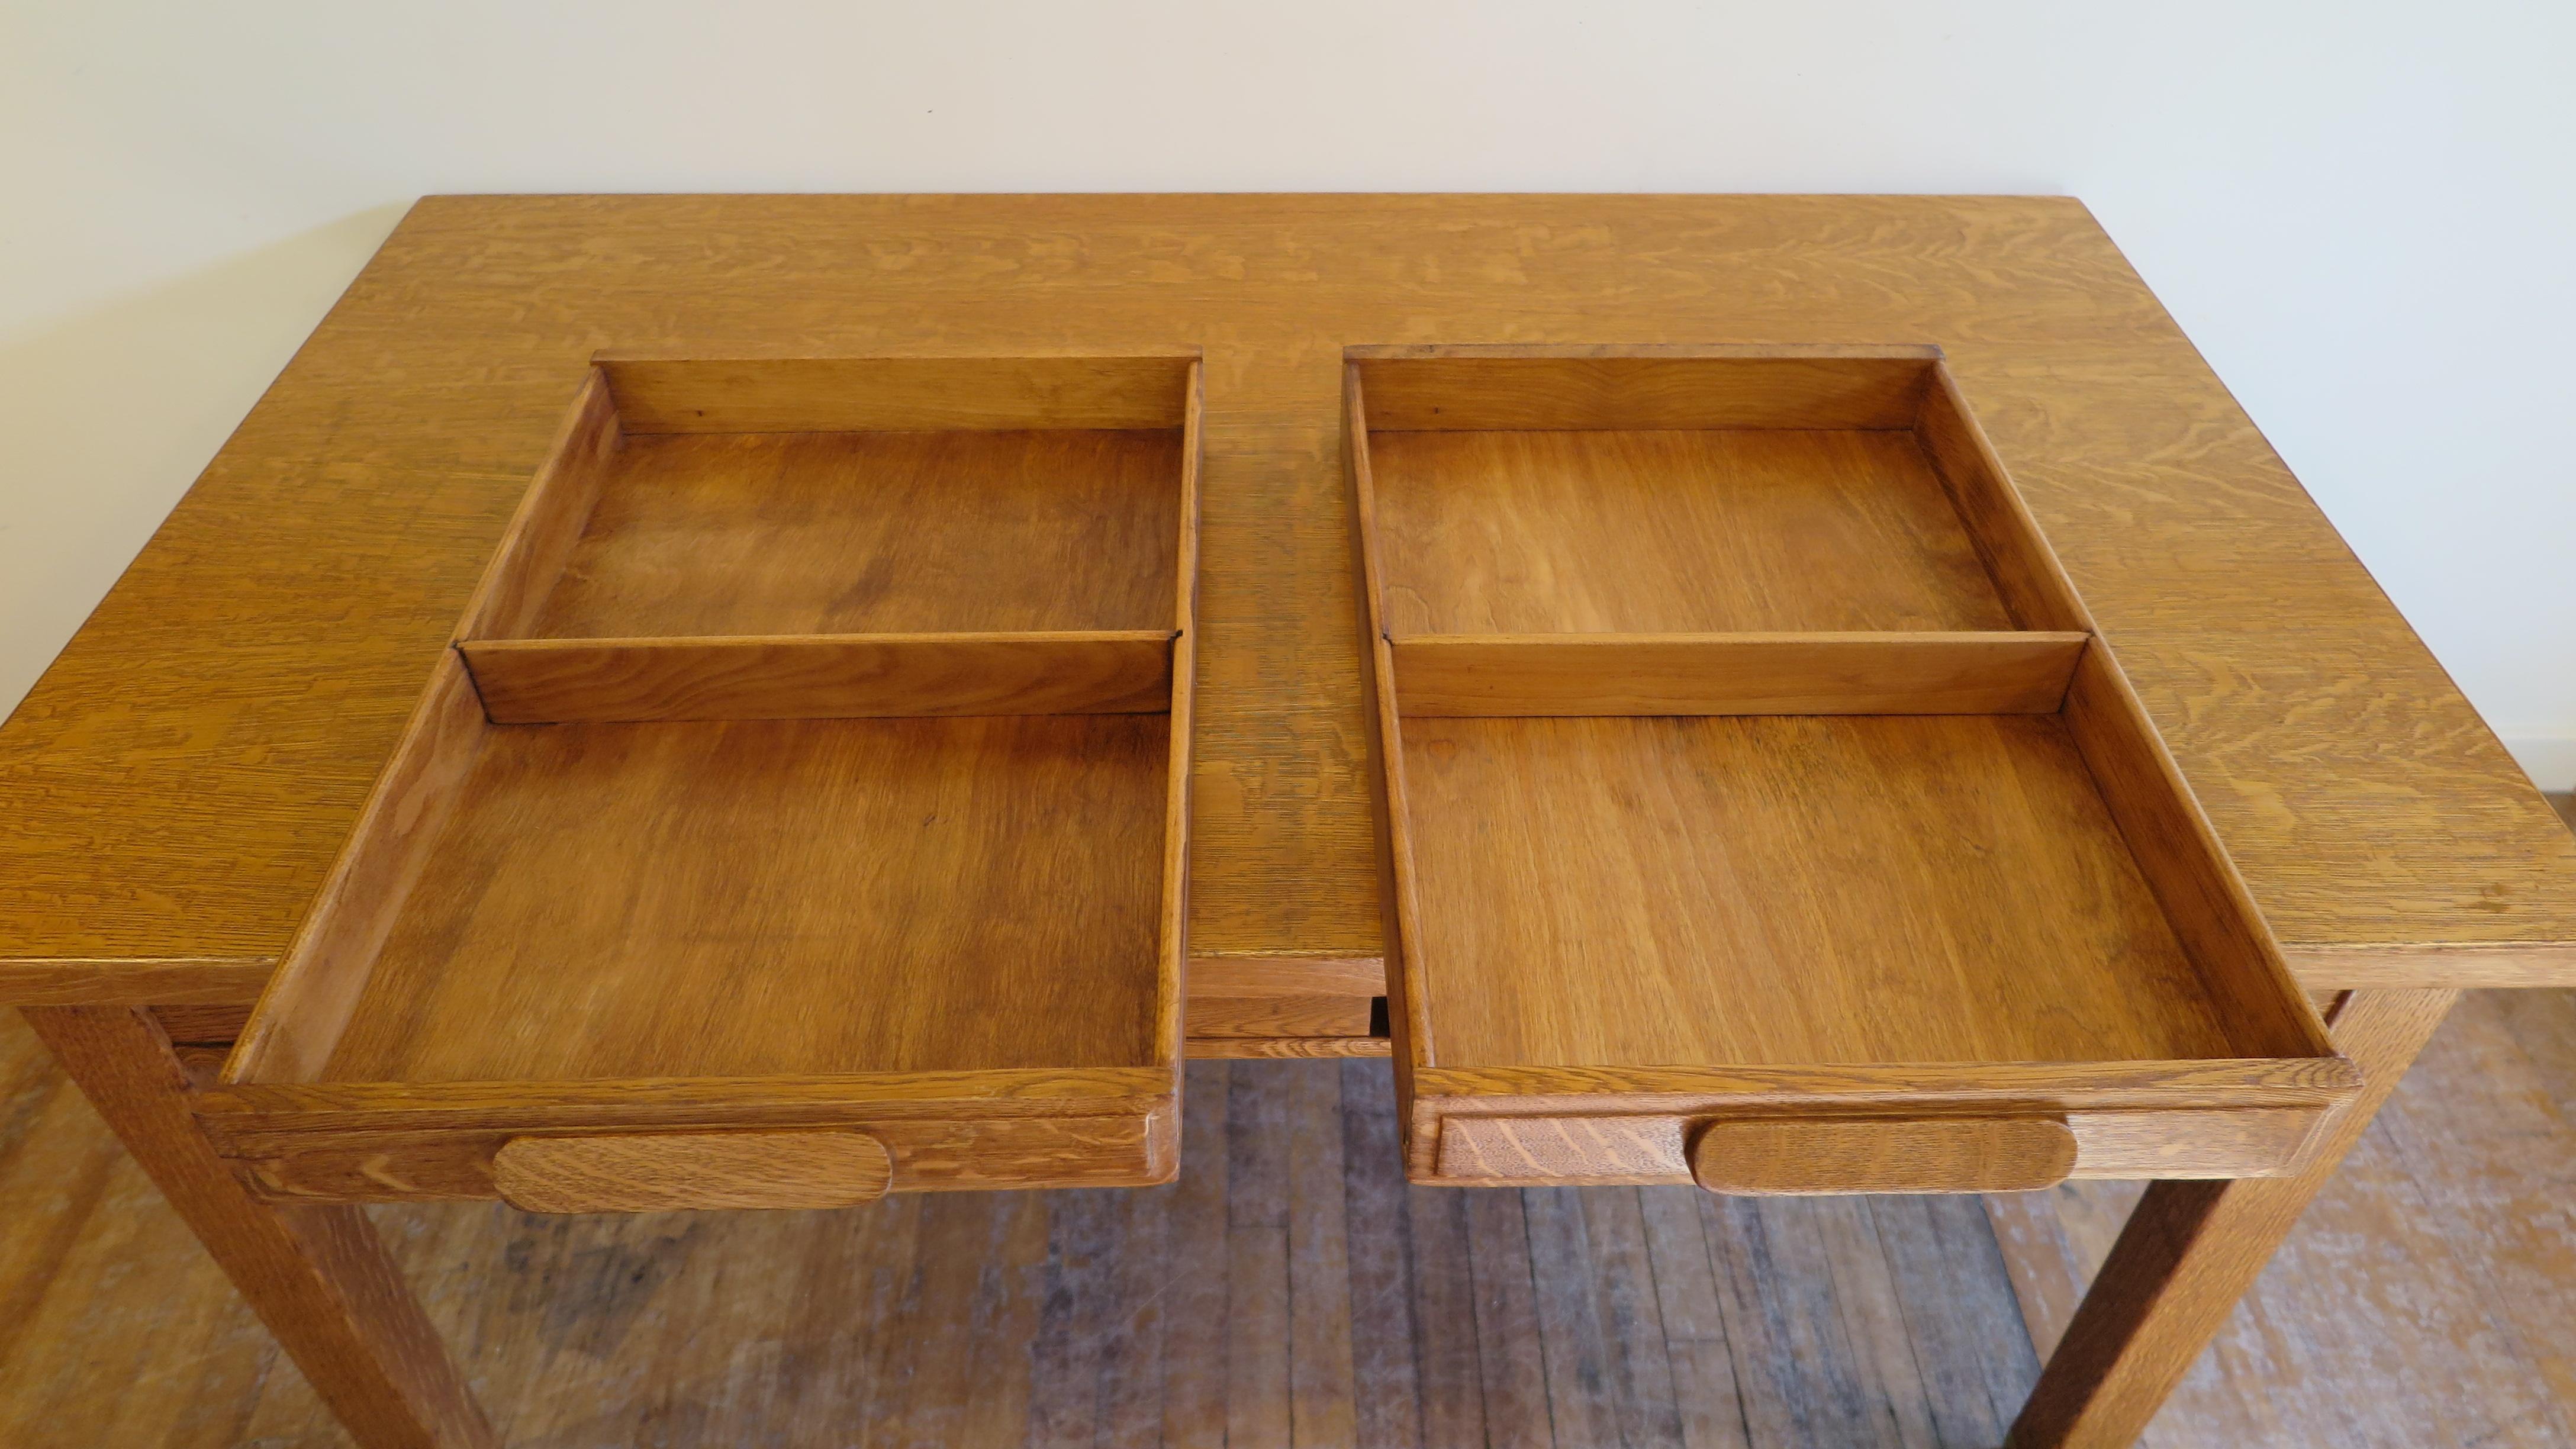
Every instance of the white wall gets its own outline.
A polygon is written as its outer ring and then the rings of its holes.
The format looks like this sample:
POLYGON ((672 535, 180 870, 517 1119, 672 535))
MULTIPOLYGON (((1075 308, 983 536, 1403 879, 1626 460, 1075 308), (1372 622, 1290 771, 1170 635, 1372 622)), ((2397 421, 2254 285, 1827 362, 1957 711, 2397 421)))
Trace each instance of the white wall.
POLYGON ((2576 377, 2576 8, 2560 4, 2136 4, 1426 3, 1410 0, 1037 4, 347 4, 0 4, 0 708, 16 701, 415 194, 473 190, 1377 189, 2043 191, 2084 197, 2479 706, 2548 787, 2576 787, 2576 476, 2566 438, 2576 377))

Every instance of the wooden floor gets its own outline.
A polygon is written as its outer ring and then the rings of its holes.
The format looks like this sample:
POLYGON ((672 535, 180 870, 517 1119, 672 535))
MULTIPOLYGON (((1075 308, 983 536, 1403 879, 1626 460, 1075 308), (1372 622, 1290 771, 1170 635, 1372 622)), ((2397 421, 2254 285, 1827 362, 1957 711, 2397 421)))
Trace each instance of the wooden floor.
MULTIPOLYGON (((1398 1174, 1385 1063, 1192 1063, 1182 1182, 1151 1191, 901 1197, 851 1212, 549 1220, 478 1205, 379 1212, 418 1285, 512 1446, 793 1446, 1006 1444, 1996 1446, 2049 1341, 2136 1191, 2104 1183, 2006 1199, 1899 1198, 1756 1202, 1675 1189, 1476 1191, 1407 1188, 1398 1174)), ((2576 1445, 2576 992, 2470 995, 2149 1436, 2155 1447, 2576 1445)), ((0 1445, 325 1447, 345 1442, 310 1392, 13 1015, 0 1016, 0 1445)))

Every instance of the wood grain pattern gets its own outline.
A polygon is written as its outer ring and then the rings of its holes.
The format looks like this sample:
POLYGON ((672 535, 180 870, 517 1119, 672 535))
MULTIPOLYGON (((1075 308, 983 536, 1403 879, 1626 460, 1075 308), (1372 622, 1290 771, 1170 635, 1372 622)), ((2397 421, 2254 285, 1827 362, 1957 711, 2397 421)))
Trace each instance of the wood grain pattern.
POLYGON ((66 958, 0 960, 0 1005, 146 1005, 196 1003, 249 1003, 256 1000, 277 966, 274 957, 241 958, 148 958, 135 960, 66 958))
POLYGON ((1845 1193, 1967 1193, 2034 1190, 2065 1180, 2077 1162, 2077 1140, 2063 1120, 2047 1118, 1729 1120, 1711 1123, 1696 1134, 1689 1149, 1693 1176, 1702 1187, 1715 1192, 1763 1196, 1845 1193))
POLYGON ((2110 1179, 2222 1178, 2283 1176, 2303 1168, 2327 1123, 2314 1112, 2255 1108, 2164 1113, 2105 1112, 2073 1115, 2067 1119, 2080 1147, 2075 1177, 2110 1179))
POLYGON ((1581 1185, 1689 1181, 1686 1145, 1690 1120, 1680 1115, 1629 1114, 1582 1117, 1500 1117, 1456 1115, 1444 1119, 1439 1128, 1437 1171, 1441 1179, 1483 1185, 1581 1185))
POLYGON ((1210 691, 1236 718, 1203 754, 1217 828, 1199 833, 1234 892, 1202 893, 1203 952, 1246 940, 1324 957, 1367 954, 1366 835, 1343 761, 1360 714, 1287 664, 1347 653, 1347 604, 1334 572, 1330 434, 1299 415, 1330 387, 1312 361, 1333 338, 1385 328, 1390 287, 1412 304, 1407 323, 1450 335, 1937 337, 2051 532, 2278 929, 2310 960, 2380 961, 2391 948, 2461 946, 2549 966, 2571 954, 2570 853, 2493 742, 2116 253, 2072 202, 1924 199, 1190 199, 1140 209, 1105 199, 534 198, 442 200, 416 212, 0 739, 0 779, 27 810, 0 872, 0 953, 25 962, 271 958, 324 871, 531 459, 576 352, 603 329, 667 339, 783 327, 801 336, 957 340, 1026 327, 1022 303, 1042 296, 1137 336, 1170 336, 1231 280, 1268 363, 1225 357, 1212 542, 1248 561, 1240 578, 1211 589, 1211 628, 1246 645, 1211 653, 1210 691), (711 286, 700 229, 712 225, 759 263, 711 286), (1342 846, 1337 876, 1255 826, 1342 846), (1371 266, 1326 269, 1334 235, 1363 238, 1371 266), (383 397, 388 371, 457 381, 383 397), (845 268, 831 237, 898 265, 845 268))
POLYGON ((639 1126, 714 1120, 775 1123, 852 1113, 891 1117, 937 1117, 974 1102, 980 1116, 1053 1115, 1132 1107, 1142 1111, 1170 1082, 1160 1066, 887 1071, 809 1076, 787 1075, 620 1078, 544 1081, 404 1082, 400 1081, 222 1082, 197 1099, 207 1133, 222 1144, 261 1130, 358 1130, 484 1122, 503 1127, 559 1125, 559 1112, 594 1113, 602 1123, 639 1126))
POLYGON ((2350 992, 2331 1017, 2338 1044, 2367 1073, 2363 1092, 2331 1118, 2306 1170, 2290 1177, 2158 1184, 2143 1198, 2012 1428, 2012 1449, 2131 1445, 2237 1303, 2450 1009, 2455 992, 2350 992))
POLYGON ((347 848, 333 866, 290 947, 287 963, 269 979, 260 1003, 294 1003, 294 1011, 253 1012, 234 1055, 239 1075, 266 1074, 294 1080, 319 1074, 356 1011, 380 954, 424 874, 469 776, 484 731, 481 707, 460 659, 442 654, 401 744, 371 793, 347 848))
POLYGON ((565 638, 1155 629, 1172 628, 1182 435, 1174 431, 698 433, 629 436, 529 634, 565 638))
MULTIPOLYGON (((755 1140, 861 1132, 885 1153, 890 1190, 904 1193, 1037 1188, 1130 1188, 1169 1181, 1177 1166, 1177 1116, 1166 1097, 1117 1115, 958 1117, 958 1103, 946 1104, 927 1117, 877 1111, 845 1113, 842 1123, 770 1112, 767 1120, 734 1125, 719 1133, 686 1129, 724 1125, 720 1113, 673 1114, 663 1123, 643 1123, 641 1136, 755 1140)), ((528 1128, 562 1127, 523 1110, 520 1125, 335 1128, 232 1127, 217 1139, 244 1182, 260 1195, 279 1202, 373 1203, 489 1199, 503 1194, 498 1158, 528 1128)), ((703 1179, 674 1177, 663 1185, 669 1194, 718 1190, 703 1179)), ((598 1125, 594 1119, 568 1119, 574 1130, 598 1125)), ((690 1206, 673 1198, 661 1207, 690 1206)), ((1115 1103, 1078 1104, 1096 1110, 1115 1103)))
POLYGON ((1658 715, 2055 713, 2089 635, 2015 630, 1974 634, 1916 631, 1838 634, 1598 634, 1398 636, 1391 641, 1398 706, 1404 715, 1427 717, 1658 715))
POLYGON ((1902 429, 1912 426, 1939 348, 1920 345, 1884 347, 1814 345, 1614 347, 1495 344, 1491 345, 1357 347, 1346 350, 1369 392, 1375 427, 1391 431, 1446 430, 1513 431, 1551 430, 1902 429))
MULTIPOLYGON (((1997 1445, 2092 1270, 2137 1194, 2133 1184, 2088 1183, 1987 1199, 1943 1198, 1744 1199, 1677 1187, 1458 1192, 1404 1182, 1388 1063, 1200 1062, 1189 1071, 1184 1171, 1172 1186, 1120 1193, 924 1193, 845 1212, 541 1218, 483 1202, 392 1205, 368 1213, 507 1443, 834 1442, 858 1422, 885 1441, 1006 1447, 1101 1420, 1260 1442, 1295 1442, 1286 1383, 1347 1386, 1357 1443, 1432 1449, 1484 1442, 1488 1403, 1504 1443, 1598 1446, 1602 1409, 1631 1413, 1635 1443, 1700 1447, 1997 1445), (1286 1336, 1289 1316, 1347 1314, 1346 1359, 1325 1335, 1286 1336), (1101 1337, 1071 1345, 1077 1292, 1101 1337), (1550 1351, 1569 1367, 1552 1399, 1543 1366, 1550 1351)), ((2561 1449, 2576 1421, 2576 1299, 2527 1289, 2565 1274, 2562 1167, 2576 1140, 2576 994, 2547 991, 2467 995, 2141 1442, 2144 1449, 2380 1443, 2418 1449, 2561 1449)), ((0 1017, 0 1397, 0 1441, 32 1448, 347 1449, 349 1440, 217 1267, 14 1015, 0 1017)))
POLYGON ((1383 1058, 1391 1055, 1391 1043, 1385 1036, 1339 1035, 1318 1037, 1249 1037, 1217 1036, 1188 1039, 1186 1053, 1190 1060, 1227 1060, 1353 1058, 1383 1058))
POLYGON ((548 1136, 511 1138, 493 1156, 493 1179, 501 1199, 524 1211, 570 1213, 735 1209, 820 1209, 856 1206, 884 1196, 892 1180, 892 1162, 883 1144, 856 1131, 795 1133, 637 1134, 592 1137, 548 1136))
MULTIPOLYGON (((1166 379, 1179 456, 1160 507, 1170 611, 1159 629, 1101 633, 460 639, 307 926, 224 1070, 197 1099, 209 1132, 255 1181, 295 1200, 362 1201, 479 1193, 558 1211, 848 1204, 901 1188, 1150 1184, 1175 1169, 1195 565, 1199 368, 1193 358, 1166 379)), ((584 387, 494 567, 465 621, 534 630, 584 570, 582 544, 613 533, 637 451, 658 441, 603 410, 601 372, 584 387)), ((711 382, 705 426, 740 420, 763 377, 797 394, 780 405, 824 409, 817 382, 850 382, 832 364, 785 368, 652 364, 646 383, 666 409, 691 378, 711 382)), ((947 521, 991 504, 992 463, 1008 493, 1038 436, 984 431, 986 447, 939 454, 956 471, 947 521)), ((810 447, 765 474, 728 452, 700 483, 746 484, 754 506, 731 521, 754 535, 776 520, 775 491, 809 486, 810 447)), ((704 609, 767 578, 687 572, 609 572, 616 587, 704 609)), ((882 558, 824 559, 808 536, 788 575, 886 580, 882 558)), ((935 559, 968 592, 996 559, 935 559)), ((940 569, 909 578, 926 597, 940 569)), ((721 507, 690 521, 721 529, 721 507)))
POLYGON ((1298 958, 1219 957, 1191 961, 1188 992, 1193 999, 1224 997, 1259 997, 1293 995, 1383 996, 1386 988, 1383 960, 1372 958, 1321 960, 1298 958))
MULTIPOLYGON (((1370 703, 1361 725, 1368 756, 1376 765, 1368 784, 1374 819, 1370 841, 1388 998, 1395 1087, 1402 1102, 1416 1101, 1415 1063, 1434 1059, 1427 993, 1420 980, 1428 969, 1411 946, 1422 938, 1422 909, 1414 868, 1410 802, 1406 791, 1402 727, 1394 672, 1378 504, 1365 385, 1357 365, 1344 365, 1344 456, 1355 526, 1349 539, 1350 571, 1360 597, 1362 675, 1370 703)), ((1418 1106, 1398 1113, 1408 1173, 1428 1171, 1435 1164, 1436 1126, 1418 1106)))
MULTIPOLYGON (((2338 951, 2432 939, 2480 951, 2518 940, 2537 946, 2561 930, 2536 926, 2576 857, 2526 782, 2490 754, 2492 737, 2429 660, 2390 646, 2405 628, 2339 541, 2316 534, 2312 551, 2285 558, 2247 539, 2276 527, 2304 531, 2310 505, 2250 427, 2213 424, 2184 439, 2160 431, 2200 386, 2198 360, 2145 347, 2116 382, 2103 369, 2060 356, 2043 365, 2048 383, 2100 401, 2111 390, 2176 399, 2156 409, 2158 420, 2019 405, 2020 449, 1966 370, 1960 377, 2129 676, 2277 936, 2304 947, 2329 936, 2343 945, 2316 955, 2312 987, 2344 984, 2331 965, 2338 951), (2137 553, 2141 537, 2113 545, 2111 536, 2141 520, 2118 505, 2147 473, 2165 477, 2176 522, 2156 539, 2190 540, 2160 598, 2129 571, 2098 567, 2107 548, 2137 553), (2407 757, 2404 783, 2355 758, 2363 738, 2407 757), (2264 770, 2330 732, 2338 741, 2294 768, 2264 770), (2405 789, 2408 804, 2365 800, 2384 788, 2405 789), (2239 626, 2211 617, 2217 610, 2247 610, 2239 626)), ((1988 374, 2026 375, 2032 360, 1988 363, 1988 374)))
POLYGON ((649 355, 611 349, 595 356, 627 433, 816 433, 866 431, 1089 429, 1095 430, 1179 429, 1187 375, 1199 359, 1195 349, 1175 349, 1160 355, 957 356, 649 355))
POLYGON ((1211 997, 1193 996, 1187 1003, 1185 1018, 1188 1036, 1203 1042, 1221 1038, 1287 1038, 1368 1037, 1372 1018, 1372 998, 1344 995, 1211 997))
POLYGON ((458 1082, 1145 1065, 1159 1056, 1141 1006, 1155 999, 1166 720, 1107 715, 572 726, 488 732, 445 831, 386 939, 356 1013, 318 1077, 340 1081, 458 1082))
POLYGON ((1171 704, 1173 632, 1145 631, 1017 634, 933 634, 581 640, 466 640, 459 645, 488 718, 495 724, 523 724, 1080 713, 1168 713, 1171 704))
POLYGON ((1914 435, 1899 431, 1390 432, 1374 421, 1368 445, 1377 494, 1388 629, 1395 635, 1939 630, 1991 632, 2014 624, 1914 435))
POLYGON ((587 374, 506 529, 454 632, 458 638, 503 637, 528 633, 576 547, 598 501, 618 469, 624 438, 605 375, 595 368, 587 374))
POLYGON ((189 1113, 185 1080, 158 1025, 144 1011, 113 1007, 27 1008, 25 1018, 64 1071, 73 1078, 331 1408, 368 1449, 487 1449, 498 1444, 480 1406, 361 1209, 335 1206, 276 1207, 254 1201, 196 1130, 189 1113))
POLYGON ((1968 401, 1947 362, 1934 365, 1913 422, 1914 432, 2008 611, 2023 629, 2095 632, 2098 627, 1968 401))
POLYGON ((1704 1113, 1754 1108, 1813 1109, 1826 1096, 1875 1113, 1921 1108, 1971 1108, 1981 1102, 2041 1103, 2064 1110, 2284 1108, 2318 1110, 2348 1098, 2361 1081, 2359 1070, 2340 1057, 2267 1057, 2242 1059, 2043 1062, 1892 1062, 1760 1064, 1725 1067, 1416 1066, 1416 1084, 1423 1095, 1478 1097, 1481 1109, 1549 1113, 1617 1110, 1704 1113))
POLYGON ((247 1023, 249 1011, 246 1007, 230 1005, 175 1005, 151 1008, 150 1014, 175 1045, 227 1045, 237 1040, 247 1023))
MULTIPOLYGON (((1696 1124, 1691 1114, 1624 1110, 1597 1115, 1538 1117, 1450 1114, 1440 1121, 1436 1174, 1445 1182, 1507 1186, 1691 1183, 1695 1179, 1687 1148, 1696 1124)), ((2294 1169, 2318 1124, 2315 1112, 2291 1109, 2075 1112, 2064 1118, 2076 1147, 2068 1175, 2077 1178, 2147 1179, 2284 1175, 2294 1169)))
POLYGON ((1425 982, 1444 1063, 1464 1066, 2175 1060, 2297 1054, 2307 1045, 2299 1032, 2224 1012, 2164 920, 2064 728, 2051 716, 1407 719, 1404 743, 1427 943, 1441 951, 1425 982), (1481 828, 1496 817, 1519 822, 1509 835, 1481 828))
MULTIPOLYGON (((2380 1444, 2441 1449, 2553 1449, 2576 1440, 2576 1388, 2566 1347, 2576 1343, 2576 1301, 2527 1286, 2567 1281, 2569 1247, 2563 1227, 2564 1167, 2576 1136, 2576 992, 2465 992, 2243 1298, 2140 1436, 2140 1449, 2185 1449, 2252 1444, 2380 1444)), ((2142 1195, 2140 1184, 2088 1183, 1985 1201, 2036 1350, 2050 1354, 2142 1195)))
POLYGON ((2063 720, 2120 828, 2125 845, 2212 996, 2233 1020, 2274 1040, 2306 1042, 2308 1051, 2322 1048, 2325 1039, 2314 1008, 2300 992, 2266 924, 2142 707, 2108 651, 2087 651, 2070 682, 2063 720))
POLYGON ((1339 347, 1392 334, 1605 342, 1935 342, 2174 749, 2285 947, 2324 986, 2344 962, 2382 974, 2390 947, 2491 947, 2538 980, 2576 958, 2576 849, 2256 430, 2078 202, 2048 197, 763 197, 433 197, 416 207, 0 736, 0 779, 16 828, 0 841, 0 961, 274 961, 319 885, 601 339, 668 350, 1015 351, 1038 333, 1135 347, 1210 343, 1203 721, 1196 756, 1193 952, 1363 957, 1380 951, 1343 474, 1338 458, 1339 347))
MULTIPOLYGON (((1634 1114, 1659 1095, 1734 1114, 1730 1093, 1792 1093, 1782 1113, 1827 1120, 1874 1105, 1866 1124, 1825 1126, 1802 1184, 1793 1124, 1750 1125, 1745 1191, 1894 1189, 1904 1170, 1957 1191, 2020 1174, 2055 1182, 2077 1164, 2067 1127, 1929 1125, 1910 1147, 1885 1109, 1900 1092, 1947 1091, 2017 1123, 2029 1109, 1989 1068, 2027 1074, 2023 1090, 2129 1113, 2124 1156, 2139 1162, 2150 1103, 2092 1095, 2198 1078, 2196 1108, 2263 1106, 2274 1075, 2330 1100, 2354 1086, 2070 584, 1941 361, 1917 356, 1908 388, 1887 393, 1885 359, 1746 352, 1632 358, 1659 431, 1471 431, 1472 424, 1619 422, 1587 399, 1616 392, 1620 360, 1427 351, 1394 416, 1415 421, 1434 407, 1428 377, 1462 396, 1431 432, 1396 431, 1368 403, 1377 362, 1358 357, 1345 379, 1390 828, 1384 846, 1396 914, 1389 989, 1406 1010, 1408 1162, 1419 1181, 1452 1158, 1494 1182, 1480 1149, 1435 1147, 1444 1115, 1476 1111, 1634 1114), (1676 403, 1695 364, 1732 430, 1694 430, 1676 403), (1875 396, 1842 430, 1817 430, 1812 409, 1875 396), (1561 416, 1542 412, 1551 386, 1571 398, 1561 416), (1707 633, 1712 614, 1757 634, 1707 633)), ((1604 1154, 1563 1180, 1647 1181, 1640 1144, 1556 1124, 1539 1155, 1569 1166, 1585 1144, 1604 1154)), ((2200 1152, 2177 1138, 2165 1166, 2284 1168, 2304 1135, 2200 1152)))
POLYGON ((2372 946, 2284 946, 2284 957, 2293 973, 2308 989, 2517 989, 2563 987, 2572 982, 2568 951, 2556 944, 2481 943, 2453 945, 2393 942, 2372 946))
POLYGON ((1197 725, 1199 558, 1201 517, 1200 474, 1204 440, 1205 368, 1194 356, 1185 376, 1181 407, 1181 467, 1177 485, 1174 587, 1166 724, 1160 882, 1161 894, 1156 947, 1157 974, 1150 1027, 1158 1057, 1177 1071, 1184 1057, 1186 1037, 1186 985, 1190 955, 1189 908, 1191 798, 1197 725))

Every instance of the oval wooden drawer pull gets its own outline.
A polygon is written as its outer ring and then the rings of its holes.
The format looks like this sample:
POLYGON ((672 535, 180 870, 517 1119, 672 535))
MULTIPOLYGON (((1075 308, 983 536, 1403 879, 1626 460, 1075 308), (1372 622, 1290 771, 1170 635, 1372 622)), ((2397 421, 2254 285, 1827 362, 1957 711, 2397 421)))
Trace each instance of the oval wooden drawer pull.
POLYGON ((627 1212, 693 1209, 794 1209, 851 1206, 883 1197, 891 1182, 891 1160, 883 1145, 865 1133, 843 1130, 513 1137, 501 1147, 494 1161, 494 1182, 502 1199, 521 1210, 554 1213, 627 1212))
POLYGON ((2055 1118, 1933 1118, 1761 1119, 1712 1122, 1700 1131, 1690 1148, 1693 1179, 1710 1191, 1757 1195, 2029 1191, 2063 1181, 2075 1166, 2077 1143, 2066 1122, 2055 1118))

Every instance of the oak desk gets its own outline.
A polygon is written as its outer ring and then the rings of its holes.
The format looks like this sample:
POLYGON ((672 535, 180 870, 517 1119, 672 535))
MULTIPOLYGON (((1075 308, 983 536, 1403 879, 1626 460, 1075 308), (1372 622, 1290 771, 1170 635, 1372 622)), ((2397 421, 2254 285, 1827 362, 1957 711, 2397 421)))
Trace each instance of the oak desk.
POLYGON ((19 1006, 362 1443, 481 1444, 490 1434, 357 1207, 275 1205, 247 1194, 199 1134, 188 1096, 261 988, 330 864, 595 349, 1205 351, 1188 1030, 1194 1056, 1382 1053, 1382 949, 1340 405, 1344 346, 1425 342, 1936 344, 2300 974, 2369 1081, 2303 1176, 2155 1186, 2042 1379, 2016 1443, 2128 1443, 2219 1325, 2463 987, 2576 983, 2576 845, 2080 204, 2061 198, 1238 197, 436 197, 415 207, 0 734, 0 999, 19 1006))

